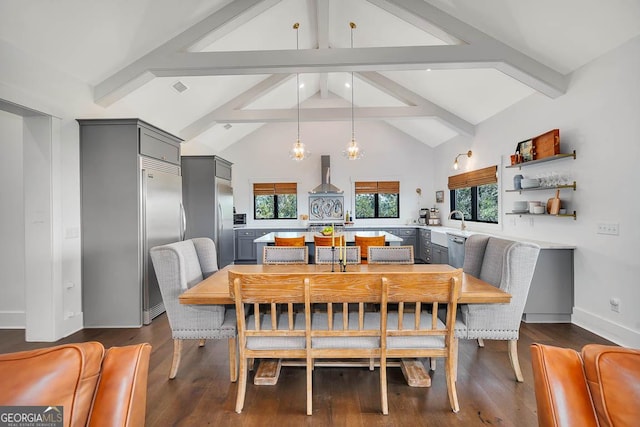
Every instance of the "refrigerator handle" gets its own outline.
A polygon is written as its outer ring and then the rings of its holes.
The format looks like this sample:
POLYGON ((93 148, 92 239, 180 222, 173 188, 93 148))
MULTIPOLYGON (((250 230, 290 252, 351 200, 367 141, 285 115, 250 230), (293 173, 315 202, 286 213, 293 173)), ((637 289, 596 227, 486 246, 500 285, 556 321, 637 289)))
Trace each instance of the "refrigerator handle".
POLYGON ((182 203, 180 203, 181 221, 181 240, 184 241, 186 236, 186 227, 187 229, 186 220, 186 215, 184 207, 182 203))
POLYGON ((223 211, 222 206, 219 202, 218 204, 219 220, 217 223, 217 235, 220 242, 220 237, 222 233, 223 225, 223 221, 224 217, 223 216, 223 211))

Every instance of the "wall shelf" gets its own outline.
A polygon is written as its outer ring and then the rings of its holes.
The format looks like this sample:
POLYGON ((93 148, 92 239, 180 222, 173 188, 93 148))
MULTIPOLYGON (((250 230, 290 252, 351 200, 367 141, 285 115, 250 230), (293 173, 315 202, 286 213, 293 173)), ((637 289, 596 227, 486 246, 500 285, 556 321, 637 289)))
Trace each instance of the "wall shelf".
POLYGON ((549 214, 540 214, 522 213, 506 212, 505 215, 516 215, 520 216, 551 217, 573 217, 574 220, 578 219, 577 218, 576 210, 572 212, 574 213, 561 214, 557 214, 553 215, 549 214))
POLYGON ((505 190, 505 192, 516 192, 521 194, 522 192, 537 191, 544 190, 567 189, 571 189, 576 190, 576 181, 574 181, 573 184, 561 185, 546 187, 536 187, 532 188, 520 189, 505 190))
POLYGON ((525 162, 506 166, 506 168, 516 168, 520 169, 524 167, 547 162, 572 157, 575 161, 576 157, 576 152, 574 149, 572 153, 566 153, 558 154, 540 159, 525 162))

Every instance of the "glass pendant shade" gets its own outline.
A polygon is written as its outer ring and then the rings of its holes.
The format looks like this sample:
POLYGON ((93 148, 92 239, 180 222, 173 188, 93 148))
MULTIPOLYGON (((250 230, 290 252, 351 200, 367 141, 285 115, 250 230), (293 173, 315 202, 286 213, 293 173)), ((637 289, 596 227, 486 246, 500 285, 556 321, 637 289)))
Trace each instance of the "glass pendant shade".
MULTIPOLYGON (((289 153, 290 159, 297 161, 301 161, 308 157, 310 153, 305 146, 300 140, 300 82, 299 75, 297 72, 296 76, 297 114, 297 139, 289 153)), ((296 50, 300 49, 299 48, 299 42, 298 35, 299 23, 294 23, 293 28, 296 32, 296 50)))
MULTIPOLYGON (((355 73, 351 72, 351 124, 352 136, 351 140, 343 154, 348 160, 356 160, 361 159, 364 153, 360 148, 357 143, 355 139, 354 116, 354 74, 355 73)), ((353 48, 353 31, 356 27, 356 23, 350 22, 351 34, 351 48, 353 48)))
POLYGON ((304 160, 310 154, 303 143, 298 139, 294 144, 292 148, 289 153, 289 155, 292 160, 299 161, 304 160))

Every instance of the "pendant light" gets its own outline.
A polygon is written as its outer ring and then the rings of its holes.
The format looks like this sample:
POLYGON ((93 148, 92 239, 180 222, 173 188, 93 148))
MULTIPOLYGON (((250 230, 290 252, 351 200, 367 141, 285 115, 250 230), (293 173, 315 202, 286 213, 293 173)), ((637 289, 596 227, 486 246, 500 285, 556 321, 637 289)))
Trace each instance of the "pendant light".
MULTIPOLYGON (((343 154, 347 159, 351 160, 355 160, 363 158, 364 152, 360 148, 357 143, 355 138, 354 121, 354 73, 352 70, 351 75, 351 132, 352 130, 351 140, 343 154)), ((356 24, 354 22, 350 22, 351 36, 351 48, 353 48, 353 31, 356 27, 356 24)))
MULTIPOLYGON (((297 161, 301 161, 308 157, 311 154, 306 149, 305 145, 300 141, 300 95, 299 90, 300 88, 299 73, 296 73, 297 106, 297 139, 289 153, 291 159, 297 161)), ((299 41, 298 37, 299 23, 294 23, 293 28, 296 32, 296 50, 300 49, 299 48, 299 41)))

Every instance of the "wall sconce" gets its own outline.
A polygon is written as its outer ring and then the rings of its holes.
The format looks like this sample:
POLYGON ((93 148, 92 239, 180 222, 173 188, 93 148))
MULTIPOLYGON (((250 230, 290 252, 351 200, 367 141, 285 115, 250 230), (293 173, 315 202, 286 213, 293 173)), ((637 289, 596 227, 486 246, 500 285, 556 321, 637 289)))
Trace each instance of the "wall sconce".
POLYGON ((459 166, 458 159, 460 156, 464 156, 466 155, 469 159, 472 155, 472 151, 470 150, 466 153, 462 153, 457 155, 454 162, 453 166, 454 170, 458 170, 459 166))

